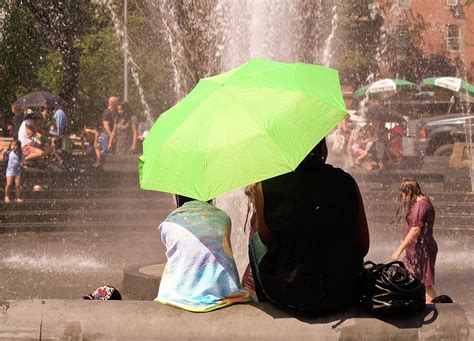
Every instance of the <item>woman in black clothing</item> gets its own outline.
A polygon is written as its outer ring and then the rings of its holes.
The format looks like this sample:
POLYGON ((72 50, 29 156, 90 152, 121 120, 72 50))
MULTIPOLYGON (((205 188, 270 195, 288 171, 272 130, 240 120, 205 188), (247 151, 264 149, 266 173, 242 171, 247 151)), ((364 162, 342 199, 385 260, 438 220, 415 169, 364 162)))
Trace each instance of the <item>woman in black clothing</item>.
POLYGON ((116 136, 116 149, 117 153, 124 154, 132 153, 133 154, 137 152, 137 136, 138 128, 137 117, 133 114, 130 106, 128 102, 124 101, 117 107, 118 115, 115 124, 114 128, 116 136))
POLYGON ((363 267, 363 257, 367 254, 369 247, 369 233, 362 199, 357 184, 351 176, 342 170, 325 164, 327 149, 324 138, 294 171, 259 183, 256 188, 257 232, 252 239, 249 252, 252 269, 256 282, 256 289, 259 299, 267 299, 277 304, 303 311, 319 312, 332 311, 356 302, 360 296, 359 276, 363 267))

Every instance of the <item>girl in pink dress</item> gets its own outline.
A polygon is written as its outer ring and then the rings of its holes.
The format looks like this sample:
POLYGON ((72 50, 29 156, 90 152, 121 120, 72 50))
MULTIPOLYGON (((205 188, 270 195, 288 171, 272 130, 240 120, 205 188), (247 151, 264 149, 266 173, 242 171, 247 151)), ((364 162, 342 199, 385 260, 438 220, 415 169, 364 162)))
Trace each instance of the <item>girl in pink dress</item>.
POLYGON ((433 228, 435 217, 435 210, 430 200, 422 194, 420 187, 417 181, 412 179, 405 179, 400 186, 401 198, 404 205, 404 212, 407 212, 406 217, 406 224, 403 233, 404 240, 392 256, 392 260, 396 261, 404 250, 406 252, 403 261, 409 271, 423 282, 426 288, 426 303, 430 303, 436 297, 436 293, 434 289, 435 265, 438 249, 437 244, 433 236, 433 228))

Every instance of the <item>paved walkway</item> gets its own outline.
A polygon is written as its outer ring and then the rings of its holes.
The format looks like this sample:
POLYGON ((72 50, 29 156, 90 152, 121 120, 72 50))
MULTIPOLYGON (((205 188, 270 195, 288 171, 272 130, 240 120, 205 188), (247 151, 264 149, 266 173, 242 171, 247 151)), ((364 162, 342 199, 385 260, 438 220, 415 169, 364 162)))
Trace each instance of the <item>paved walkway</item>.
POLYGON ((293 316, 268 304, 237 305, 209 313, 191 313, 154 302, 124 301, 43 300, 21 300, 17 301, 0 301, 0 339, 55 339, 86 340, 118 338, 133 339, 157 338, 162 339, 244 340, 262 339, 271 340, 309 340, 336 340, 355 339, 359 340, 388 339, 413 340, 420 339, 429 339, 470 340, 474 332, 474 328, 472 312, 474 307, 451 304, 428 305, 425 311, 412 316, 376 318, 360 311, 352 310, 336 315, 317 318, 293 316))

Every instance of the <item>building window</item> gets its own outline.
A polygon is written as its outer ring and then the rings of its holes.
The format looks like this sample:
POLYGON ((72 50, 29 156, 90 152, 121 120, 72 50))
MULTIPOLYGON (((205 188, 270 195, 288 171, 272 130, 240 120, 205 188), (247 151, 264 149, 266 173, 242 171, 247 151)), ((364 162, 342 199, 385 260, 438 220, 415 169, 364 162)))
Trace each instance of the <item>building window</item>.
POLYGON ((447 50, 450 51, 459 51, 461 47, 461 35, 460 26, 455 24, 449 24, 448 26, 447 24, 446 37, 447 41, 446 42, 447 50))
POLYGON ((364 20, 373 19, 378 12, 379 7, 377 0, 358 0, 352 2, 350 6, 351 11, 350 16, 359 20, 364 20))
POLYGON ((410 0, 398 0, 398 7, 402 9, 409 9, 410 7, 410 0))
POLYGON ((453 7, 458 6, 459 2, 459 0, 447 0, 447 6, 449 7, 453 7))

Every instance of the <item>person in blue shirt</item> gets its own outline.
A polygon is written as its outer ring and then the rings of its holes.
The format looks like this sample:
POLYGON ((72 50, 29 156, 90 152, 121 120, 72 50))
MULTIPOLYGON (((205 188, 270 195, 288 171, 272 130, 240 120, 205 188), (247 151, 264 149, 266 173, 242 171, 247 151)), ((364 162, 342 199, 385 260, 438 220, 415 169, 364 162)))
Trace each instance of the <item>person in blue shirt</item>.
POLYGON ((63 109, 59 107, 60 108, 56 108, 56 109, 53 116, 55 133, 57 136, 62 137, 64 133, 64 129, 66 128, 67 124, 67 117, 63 109))
POLYGON ((59 150, 63 149, 65 128, 67 127, 67 117, 64 111, 61 107, 57 107, 54 112, 51 123, 52 123, 49 132, 50 137, 51 135, 52 144, 59 150))
POLYGON ((6 182, 4 203, 10 203, 9 194, 9 190, 14 181, 15 182, 16 194, 16 202, 23 202, 20 198, 21 174, 21 167, 24 162, 21 146, 21 142, 18 140, 12 140, 10 148, 4 149, 1 155, 1 160, 5 161, 7 166, 6 169, 6 182))

